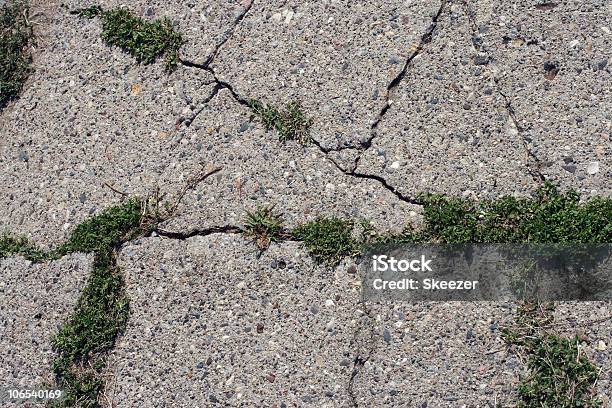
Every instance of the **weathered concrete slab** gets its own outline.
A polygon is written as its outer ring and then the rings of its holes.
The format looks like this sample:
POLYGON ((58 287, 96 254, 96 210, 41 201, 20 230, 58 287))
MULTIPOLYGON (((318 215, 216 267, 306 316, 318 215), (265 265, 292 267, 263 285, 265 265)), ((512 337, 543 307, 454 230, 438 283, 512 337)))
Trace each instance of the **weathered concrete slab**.
POLYGON ((371 147, 363 155, 358 168, 359 172, 379 175, 405 195, 412 196, 424 191, 447 193, 457 196, 486 197, 525 192, 534 188, 536 183, 528 172, 528 154, 511 120, 503 97, 496 88, 495 78, 478 58, 478 53, 472 43, 472 28, 464 7, 457 4, 448 4, 441 15, 431 41, 411 63, 405 76, 390 96, 391 105, 376 129, 376 136, 371 147))
POLYGON ((297 242, 273 246, 259 257, 257 249, 238 235, 215 234, 205 237, 196 237, 183 241, 154 238, 141 240, 123 249, 120 263, 124 266, 132 312, 126 333, 120 339, 111 359, 115 387, 108 392, 117 407, 184 405, 204 407, 215 406, 308 406, 328 407, 347 406, 347 387, 352 368, 351 342, 361 315, 355 275, 347 274, 345 266, 334 270, 314 266, 297 242))
MULTIPOLYGON (((155 189, 159 175, 174 164, 172 146, 182 119, 191 117, 212 90, 211 79, 204 71, 180 69, 169 75, 164 71, 163 63, 146 66, 138 66, 129 55, 107 46, 100 40, 100 22, 70 16, 64 11, 58 11, 47 30, 48 36, 35 61, 35 70, 22 95, 2 116, 0 123, 0 183, 3 187, 0 196, 0 230, 6 228, 33 238, 38 242, 48 245, 61 242, 75 225, 90 215, 118 201, 121 196, 104 186, 105 182, 122 192, 144 194, 155 189)), ((175 182, 182 176, 176 173, 175 182)))
POLYGON ((478 27, 474 40, 482 43, 483 51, 492 57, 490 69, 494 70, 500 88, 508 97, 516 116, 520 132, 527 142, 529 148, 541 163, 541 172, 548 179, 567 188, 576 188, 583 193, 593 195, 610 195, 612 191, 610 180, 612 175, 612 103, 610 99, 612 93, 611 56, 612 36, 610 20, 612 13, 609 2, 601 1, 553 2, 544 7, 531 2, 495 4, 490 10, 479 8, 474 9, 478 27))
POLYGON ((200 185, 184 199, 178 215, 164 227, 169 230, 188 230, 216 225, 240 225, 244 220, 245 210, 253 210, 262 205, 275 205, 276 211, 282 213, 289 227, 323 215, 330 216, 334 215, 358 220, 369 219, 381 230, 399 230, 410 222, 417 222, 419 208, 402 202, 374 181, 358 179, 344 175, 313 145, 304 147, 295 142, 281 143, 275 131, 266 131, 258 121, 249 121, 250 113, 249 109, 237 103, 227 90, 222 90, 204 109, 191 125, 190 134, 178 144, 175 155, 180 158, 175 168, 169 168, 171 174, 181 168, 187 171, 190 163, 200 163, 206 168, 221 167, 221 171, 200 185))
POLYGON ((89 274, 92 257, 88 255, 75 254, 64 257, 60 260, 43 264, 34 264, 19 257, 0 260, 0 387, 23 387, 27 389, 43 387, 43 383, 52 384, 51 363, 55 356, 50 342, 52 337, 69 316, 75 306, 89 274))
POLYGON ((512 402, 522 365, 517 356, 508 353, 507 347, 501 338, 501 328, 513 319, 514 308, 507 304, 492 302, 469 303, 459 302, 444 303, 431 302, 414 304, 401 303, 369 304, 373 324, 372 351, 356 376, 352 387, 355 400, 358 406, 423 407, 459 407, 463 406, 494 407, 498 403, 506 407, 512 402))
POLYGON ((335 147, 367 140, 370 135, 370 127, 385 104, 386 87, 401 71, 405 61, 429 26, 439 7, 439 2, 396 1, 353 2, 349 1, 279 1, 255 2, 251 10, 212 65, 221 78, 232 83, 238 92, 280 107, 291 101, 300 100, 306 112, 315 119, 313 129, 315 138, 328 147, 335 147))

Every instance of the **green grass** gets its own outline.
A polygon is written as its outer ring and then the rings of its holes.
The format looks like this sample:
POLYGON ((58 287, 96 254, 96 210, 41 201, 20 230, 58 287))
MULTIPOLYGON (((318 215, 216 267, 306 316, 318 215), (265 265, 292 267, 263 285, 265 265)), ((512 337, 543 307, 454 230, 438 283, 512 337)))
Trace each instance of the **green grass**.
POLYGON ((594 397, 594 390, 599 371, 580 350, 580 342, 578 338, 566 338, 545 332, 546 328, 552 321, 552 305, 543 305, 535 303, 529 303, 520 307, 517 313, 515 328, 509 329, 503 329, 503 336, 507 343, 519 346, 528 356, 527 366, 530 373, 523 379, 518 388, 519 402, 517 408, 593 408, 601 406, 601 402, 594 397))
POLYGON ((301 106, 298 102, 292 102, 288 104, 283 111, 280 110, 271 105, 266 105, 256 100, 251 100, 250 105, 253 112, 262 122, 266 130, 276 130, 281 141, 295 140, 302 144, 307 144, 310 140, 309 129, 312 124, 312 119, 308 118, 302 111, 301 106))
POLYGON ((563 193, 551 184, 547 183, 537 191, 534 197, 517 199, 513 197, 505 197, 495 200, 474 201, 437 195, 423 195, 419 198, 423 204, 424 227, 418 230, 408 228, 402 235, 381 237, 381 241, 398 242, 479 243, 602 243, 612 242, 612 199, 599 197, 590 199, 584 203, 580 203, 580 196, 574 191, 563 193))
POLYGON ((110 46, 117 46, 134 57, 139 63, 150 64, 163 56, 166 66, 170 71, 177 66, 179 59, 179 49, 185 42, 181 34, 175 30, 173 23, 167 18, 149 21, 135 15, 130 11, 124 8, 117 8, 105 11, 99 5, 77 10, 73 12, 81 17, 90 18, 100 17, 102 21, 102 39, 110 46))
POLYGON ((350 221, 337 218, 317 218, 315 220, 299 226, 293 230, 292 234, 295 239, 302 241, 316 261, 324 264, 333 266, 340 262, 343 257, 357 255, 360 249, 358 241, 353 238, 352 234, 354 223, 350 221))
POLYGON ((32 60, 31 50, 34 40, 34 35, 31 23, 28 20, 29 7, 27 1, 15 0, 9 0, 6 4, 0 8, 0 110, 10 101, 17 97, 21 91, 25 82, 32 70, 31 66, 32 60))
POLYGON ((33 262, 42 262, 50 259, 53 257, 50 253, 43 251, 23 237, 16 237, 5 231, 0 237, 0 259, 15 255, 20 255, 33 262))
POLYGON ((284 234, 282 225, 283 221, 281 215, 274 212, 273 206, 263 206, 252 212, 248 211, 247 210, 245 224, 243 229, 246 236, 252 238, 260 249, 264 249, 268 248, 271 242, 278 242, 284 234))
POLYGON ((52 365, 59 386, 65 389, 66 395, 60 406, 69 407, 73 406, 94 407, 103 383, 100 370, 105 364, 105 353, 113 347, 116 338, 125 328, 129 313, 129 302, 124 290, 124 282, 116 260, 116 251, 120 245, 142 234, 143 202, 137 199, 132 199, 122 204, 108 209, 77 226, 67 241, 56 250, 57 256, 75 252, 91 252, 95 253, 92 273, 72 315, 51 341, 59 355, 52 365))
POLYGON ((116 259, 116 251, 124 243, 148 232, 144 215, 145 203, 139 199, 131 199, 122 204, 111 207, 78 225, 65 243, 50 251, 42 251, 25 239, 5 233, 0 237, 0 258, 16 255, 21 255, 34 262, 40 262, 57 259, 67 254, 78 252, 85 253, 94 253, 93 269, 74 311, 51 341, 58 355, 52 365, 58 387, 65 389, 65 398, 51 406, 60 407, 96 407, 98 396, 103 387, 102 370, 105 365, 106 353, 113 348, 116 338, 125 328, 129 313, 129 303, 124 288, 123 278, 116 259))

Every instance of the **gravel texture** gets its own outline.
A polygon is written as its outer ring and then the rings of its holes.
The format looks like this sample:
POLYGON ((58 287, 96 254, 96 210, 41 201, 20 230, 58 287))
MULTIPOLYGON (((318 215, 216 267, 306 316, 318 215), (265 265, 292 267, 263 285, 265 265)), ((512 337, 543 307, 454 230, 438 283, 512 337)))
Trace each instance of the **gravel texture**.
POLYGON ((46 264, 34 264, 19 257, 0 260, 0 351, 0 387, 42 387, 44 382, 51 383, 50 367, 55 356, 50 343, 51 338, 56 332, 75 306, 88 275, 92 257, 80 254, 74 254, 46 264))
POLYGON ((238 235, 214 234, 182 241, 159 238, 144 239, 124 248, 120 262, 125 268, 132 312, 126 333, 119 341, 111 361, 114 376, 110 399, 119 407, 138 406, 146 407, 184 405, 204 407, 213 406, 347 406, 347 382, 352 369, 351 342, 357 325, 363 314, 359 307, 358 278, 340 267, 337 271, 315 266, 296 242, 274 245, 261 255, 255 246, 238 235))
MULTIPOLYGON (((515 306, 497 303, 362 304, 358 295, 358 278, 348 262, 333 270, 315 265, 298 242, 283 242, 260 254, 253 243, 232 233, 204 234, 210 227, 241 226, 245 211, 272 204, 290 227, 322 215, 371 220, 378 230, 395 230, 420 222, 420 208, 409 199, 423 191, 478 198, 530 194, 546 179, 588 195, 612 195, 610 91, 611 6, 602 0, 555 2, 358 2, 338 1, 130 2, 129 8, 144 19, 170 17, 186 38, 177 70, 168 74, 162 61, 142 67, 128 55, 101 42, 101 21, 77 18, 68 11, 95 2, 70 0, 62 7, 54 2, 34 3, 34 11, 43 13, 33 72, 20 98, 0 113, 0 229, 24 235, 46 248, 62 243, 78 223, 132 194, 159 194, 172 204, 194 177, 215 168, 221 169, 185 194, 175 216, 160 227, 171 232, 206 235, 183 240, 152 237, 125 244, 120 254, 132 307, 128 326, 111 357, 104 405, 123 406, 416 407, 488 407, 497 402, 511 406, 525 365, 500 339, 500 328, 512 321, 515 306), (266 131, 244 102, 252 97, 280 108, 299 100, 312 123, 313 144, 281 143, 275 131, 266 131)), ((27 385, 50 378, 50 338, 69 315, 89 273, 90 256, 76 255, 43 265, 32 265, 18 257, 1 261, 0 378, 12 385, 27 385)), ((605 407, 611 404, 611 304, 559 304, 554 329, 565 335, 582 334, 585 351, 602 370, 597 388, 605 407)), ((105 0, 98 3, 108 10, 125 2, 105 0)))

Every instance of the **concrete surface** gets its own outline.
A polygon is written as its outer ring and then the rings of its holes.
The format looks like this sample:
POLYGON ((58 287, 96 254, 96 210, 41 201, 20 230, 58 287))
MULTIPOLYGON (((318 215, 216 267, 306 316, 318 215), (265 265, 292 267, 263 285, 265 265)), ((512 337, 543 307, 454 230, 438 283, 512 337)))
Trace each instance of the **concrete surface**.
POLYGON ((0 388, 9 387, 42 387, 44 383, 52 383, 53 378, 50 372, 51 364, 55 356, 50 343, 51 337, 56 334, 61 324, 73 310, 87 279, 92 257, 79 254, 75 254, 47 264, 34 264, 19 257, 0 260, 0 388))
MULTIPOLYGON (((265 204, 275 205, 289 227, 322 215, 370 219, 378 230, 398 230, 408 223, 419 223, 420 208, 409 201, 422 190, 477 198, 530 194, 545 178, 588 195, 612 195, 610 91, 611 5, 601 0, 554 2, 442 2, 254 1, 216 2, 195 0, 186 2, 129 2, 128 7, 145 18, 170 17, 186 37, 177 71, 167 74, 162 63, 140 67, 131 57, 102 43, 100 21, 79 19, 55 3, 34 4, 45 22, 35 54, 35 69, 20 98, 0 113, 0 229, 22 234, 46 248, 62 242, 79 222, 119 201, 124 193, 146 195, 159 190, 172 202, 194 175, 219 166, 222 170, 187 194, 163 229, 183 233, 243 223, 244 212, 265 204), (279 107, 298 99, 313 122, 314 144, 280 143, 275 131, 266 131, 239 98, 256 98, 279 107)), ((259 254, 252 244, 235 234, 214 234, 181 240, 153 237, 126 244, 120 255, 132 303, 132 316, 112 355, 105 403, 109 406, 300 406, 486 407, 498 402, 509 405, 524 365, 501 342, 498 330, 514 316, 511 304, 360 304, 348 263, 332 270, 314 265, 298 242, 285 242, 259 254)), ((75 256, 35 267, 16 257, 2 261, 2 307, 0 378, 27 383, 48 378, 49 338, 71 310, 88 273, 89 257, 75 256), (13 295, 33 288, 38 298, 13 295)), ((605 405, 611 403, 610 304, 559 305, 558 329, 569 336, 583 330, 586 351, 602 370, 597 387, 605 405)), ((89 6, 94 2, 69 0, 67 9, 89 6)), ((107 8, 125 3, 107 0, 97 3, 107 8)))

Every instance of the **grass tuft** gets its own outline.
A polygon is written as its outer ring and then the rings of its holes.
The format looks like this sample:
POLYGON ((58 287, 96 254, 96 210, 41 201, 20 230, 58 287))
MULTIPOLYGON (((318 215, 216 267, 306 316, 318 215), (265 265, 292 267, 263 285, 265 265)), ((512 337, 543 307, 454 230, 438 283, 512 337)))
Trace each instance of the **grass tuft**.
POLYGON ((32 262, 36 263, 51 259, 53 255, 40 249, 30 242, 24 237, 17 237, 5 232, 0 237, 0 259, 15 255, 20 255, 32 262))
POLYGON ((517 408, 540 408, 544 407, 567 408, 595 408, 601 406, 601 402, 594 397, 594 389, 598 376, 598 370, 581 351, 579 338, 575 337, 570 339, 546 333, 545 328, 552 323, 552 304, 545 305, 534 303, 527 303, 519 308, 516 319, 516 326, 512 329, 504 329, 503 336, 507 343, 519 346, 529 355, 527 365, 529 372, 518 387, 519 401, 517 408))
POLYGON ((352 236, 353 226, 353 222, 337 218, 317 218, 317 219, 297 227, 293 231, 294 238, 302 241, 316 261, 331 266, 338 264, 343 257, 356 255, 359 253, 360 245, 352 236))
POLYGON ((281 142, 285 142, 289 140, 295 140, 302 144, 307 144, 310 140, 309 129, 312 124, 312 119, 308 118, 302 111, 301 106, 298 102, 292 102, 287 105, 283 112, 271 105, 266 105, 256 100, 252 100, 250 103, 251 108, 256 116, 260 118, 266 130, 277 130, 281 142))
POLYGON ((8 0, 8 2, 0 8, 0 110, 11 100, 17 97, 21 91, 26 80, 31 72, 32 56, 30 50, 34 40, 34 34, 32 26, 28 20, 29 7, 27 1, 17 0, 8 0))
POLYGON ((247 211, 244 229, 245 235, 253 239, 260 249, 267 249, 271 242, 278 242, 282 237, 283 233, 282 222, 283 224, 282 216, 274 211, 273 206, 265 206, 263 207, 259 207, 256 211, 252 212, 247 211))
POLYGON ((168 70, 176 69, 179 59, 179 49, 185 42, 181 34, 175 30, 173 23, 167 17, 153 21, 148 21, 135 15, 130 11, 124 8, 116 8, 105 12, 99 5, 76 10, 73 13, 85 18, 102 17, 102 39, 110 46, 117 46, 134 57, 139 63, 150 64, 156 61, 159 57, 163 57, 168 70))

